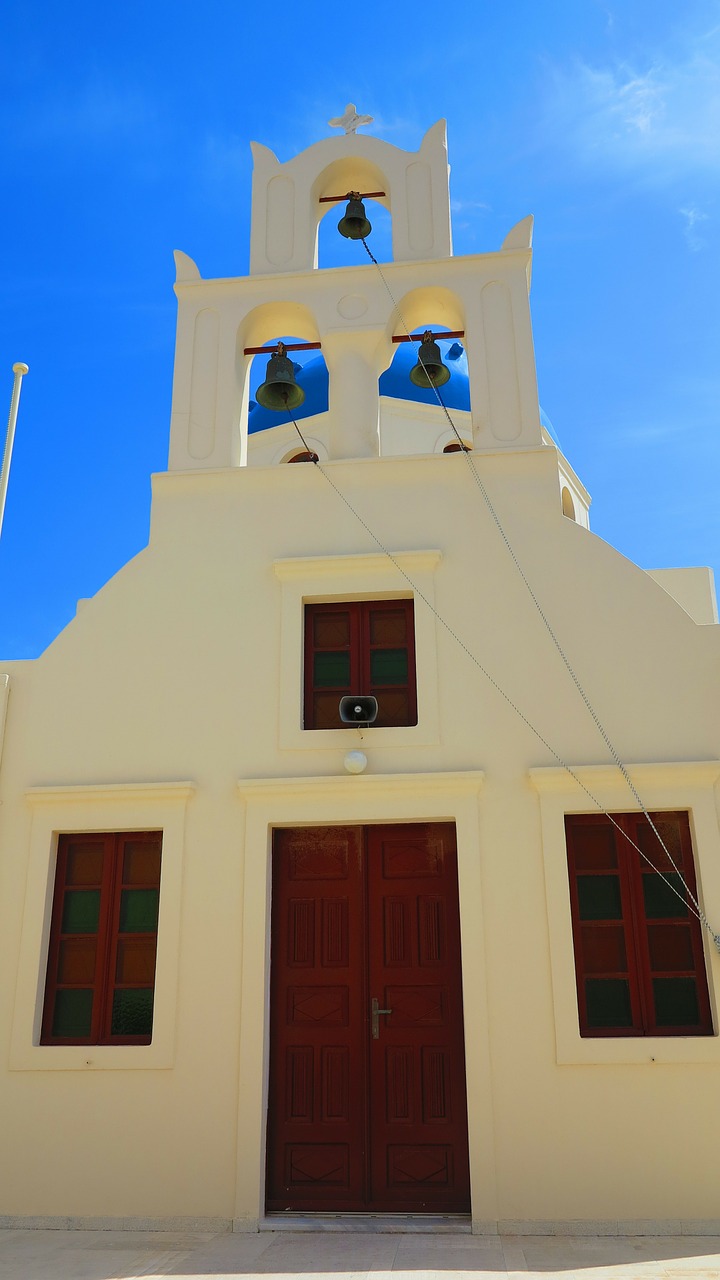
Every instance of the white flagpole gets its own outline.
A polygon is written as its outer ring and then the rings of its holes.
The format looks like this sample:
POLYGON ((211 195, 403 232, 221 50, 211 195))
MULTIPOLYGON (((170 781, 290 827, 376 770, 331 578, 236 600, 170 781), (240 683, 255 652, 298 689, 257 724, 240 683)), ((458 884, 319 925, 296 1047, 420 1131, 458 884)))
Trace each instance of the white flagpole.
POLYGON ((18 362, 13 365, 14 381, 4 450, 0 472, 0 534, 2 529, 9 475, 19 403, 22 378, 28 371, 28 365, 18 362))

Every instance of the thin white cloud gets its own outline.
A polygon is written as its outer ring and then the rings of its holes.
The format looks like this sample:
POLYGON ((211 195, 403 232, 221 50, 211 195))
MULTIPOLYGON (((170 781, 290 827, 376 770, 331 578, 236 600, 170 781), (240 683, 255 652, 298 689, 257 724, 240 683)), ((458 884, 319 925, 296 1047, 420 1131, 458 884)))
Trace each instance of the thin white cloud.
POLYGON ((604 14, 606 19, 606 31, 610 32, 615 28, 615 18, 614 13, 603 4, 600 4, 599 7, 604 14))
POLYGON ((492 206, 485 202, 477 200, 468 200, 451 198, 451 209, 454 213, 465 214, 471 213, 478 210, 485 211, 492 211, 492 206))
POLYGON ((592 66, 578 58, 566 67, 550 66, 546 81, 546 104, 542 118, 543 132, 548 130, 589 165, 634 169, 669 178, 693 172, 715 170, 720 160, 720 31, 711 31, 700 39, 680 58, 658 57, 649 65, 592 66))
POLYGON ((693 205, 679 209, 680 215, 685 219, 684 234, 686 242, 691 251, 697 252, 707 247, 707 242, 697 231, 698 224, 708 221, 709 215, 693 205))
POLYGON ((649 423, 636 423, 623 428, 611 429, 608 433, 608 439, 614 438, 617 444, 650 444, 673 440, 681 437, 684 430, 683 424, 678 422, 653 422, 649 423))
POLYGON ((426 132, 436 122, 432 113, 427 119, 420 117, 416 118, 411 116, 397 114, 393 116, 384 115, 381 111, 377 111, 374 116, 374 122, 364 132, 393 141, 394 145, 403 146, 409 149, 418 149, 426 132))

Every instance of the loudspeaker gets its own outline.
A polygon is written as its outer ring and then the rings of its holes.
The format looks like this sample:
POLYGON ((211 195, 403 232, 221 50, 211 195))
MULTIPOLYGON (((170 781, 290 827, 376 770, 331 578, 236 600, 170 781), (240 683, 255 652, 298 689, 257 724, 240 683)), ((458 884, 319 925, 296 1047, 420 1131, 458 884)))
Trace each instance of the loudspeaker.
POLYGON ((339 715, 343 724, 359 726, 368 726, 374 722, 378 714, 378 706, 377 699, 371 695, 348 695, 341 698, 339 704, 339 715))

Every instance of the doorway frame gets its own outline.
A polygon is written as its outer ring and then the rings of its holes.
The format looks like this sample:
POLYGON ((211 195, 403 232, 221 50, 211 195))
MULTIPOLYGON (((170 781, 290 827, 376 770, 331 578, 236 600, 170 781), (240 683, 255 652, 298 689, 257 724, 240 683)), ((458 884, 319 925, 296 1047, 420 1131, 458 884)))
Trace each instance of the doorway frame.
POLYGON ((469 1143, 473 1231, 482 1232, 497 1220, 493 1118, 484 943, 481 841, 479 798, 484 776, 479 770, 447 773, 310 777, 238 781, 237 790, 246 810, 242 852, 242 921, 236 1176, 233 1230, 255 1232, 264 1216, 269 1054, 272 836, 274 828, 312 826, 396 824, 449 821, 456 824, 469 1143))

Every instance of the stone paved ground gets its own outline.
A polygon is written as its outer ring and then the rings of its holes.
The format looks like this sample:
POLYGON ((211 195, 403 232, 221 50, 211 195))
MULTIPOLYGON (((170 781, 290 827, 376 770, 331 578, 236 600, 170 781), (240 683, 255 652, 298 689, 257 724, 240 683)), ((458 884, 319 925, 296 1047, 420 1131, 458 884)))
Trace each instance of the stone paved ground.
POLYGON ((472 1236, 468 1234, 411 1234, 327 1233, 280 1231, 255 1234, 0 1229, 0 1280, 137 1280, 141 1277, 171 1276, 189 1280, 225 1280, 314 1275, 343 1280, 521 1280, 649 1280, 669 1278, 683 1280, 720 1280, 720 1237, 587 1237, 472 1236))

